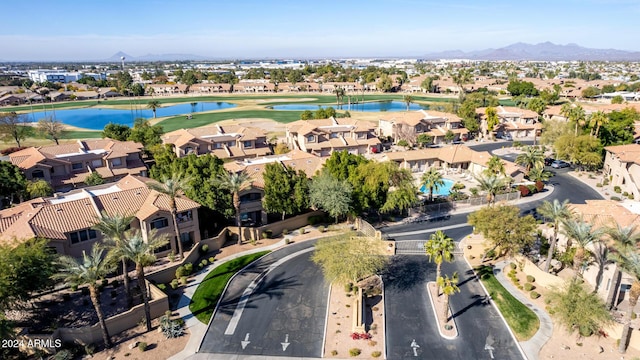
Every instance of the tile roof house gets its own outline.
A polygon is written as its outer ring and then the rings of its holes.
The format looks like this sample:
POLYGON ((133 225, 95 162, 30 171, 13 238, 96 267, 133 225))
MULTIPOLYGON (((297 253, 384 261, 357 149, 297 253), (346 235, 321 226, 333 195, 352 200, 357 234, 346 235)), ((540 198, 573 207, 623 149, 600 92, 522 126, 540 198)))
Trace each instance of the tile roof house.
MULTIPOLYGON (((487 167, 487 163, 491 157, 490 153, 485 151, 479 152, 461 144, 438 148, 433 148, 385 153, 382 159, 398 163, 401 168, 408 169, 415 173, 425 171, 432 167, 438 167, 459 173, 468 172, 477 175, 481 174, 487 167)), ((512 177, 516 183, 524 179, 524 172, 522 168, 516 164, 507 160, 503 160, 506 175, 512 177)))
POLYGON ((22 169, 28 180, 37 180, 42 179, 50 183, 55 190, 64 191, 80 186, 84 186, 83 182, 92 172, 97 172, 108 182, 115 181, 129 174, 146 176, 147 169, 141 158, 142 145, 138 143, 129 141, 124 142, 110 139, 96 139, 94 140, 79 140, 74 143, 36 147, 30 147, 10 154, 9 158, 12 163, 22 169))
POLYGON ((189 87, 189 93, 200 94, 225 93, 228 93, 232 91, 232 84, 219 83, 197 83, 199 84, 194 84, 189 87))
POLYGON ((611 177, 611 186, 620 186, 622 190, 632 194, 634 199, 640 200, 640 144, 628 144, 622 145, 605 147, 606 152, 603 171, 605 175, 611 177))
MULTIPOLYGON (((499 121, 498 125, 494 129, 498 136, 509 134, 514 138, 528 138, 538 134, 542 128, 542 124, 538 120, 538 114, 535 112, 530 110, 513 107, 499 106, 496 108, 499 121)), ((486 133, 487 126, 485 113, 486 109, 485 107, 476 108, 476 115, 480 118, 482 133, 486 133)))
POLYGON ((151 92, 155 95, 164 95, 185 94, 188 92, 189 86, 185 84, 148 84, 147 87, 147 93, 151 92))
MULTIPOLYGON (((148 188, 147 183, 152 179, 129 175, 117 182, 76 190, 49 198, 40 198, 19 204, 15 207, 0 211, 0 243, 12 244, 23 239, 41 237, 50 240, 49 244, 57 253, 76 257, 81 256, 82 251, 89 251, 93 245, 101 242, 102 235, 91 228, 103 211, 110 215, 131 215, 135 216, 130 228, 140 230, 145 240, 152 229, 175 239, 168 197, 148 188)), ((201 238, 198 219, 199 204, 187 198, 177 198, 178 220, 182 241, 187 244, 199 242, 201 238)), ((156 252, 165 254, 172 250, 177 253, 177 244, 172 240, 168 246, 156 252)))
POLYGON ((288 124, 286 130, 286 142, 290 149, 297 149, 320 156, 328 156, 334 151, 340 151, 345 150, 353 154, 365 154, 373 152, 378 152, 380 149, 380 142, 375 133, 375 126, 366 121, 360 121, 349 118, 341 118, 337 119, 332 117, 328 119, 301 120, 288 124))
POLYGON ((428 110, 420 110, 408 112, 399 112, 380 120, 377 130, 377 136, 390 137, 396 142, 403 139, 415 145, 417 136, 421 134, 426 134, 432 137, 434 144, 444 143, 447 132, 450 131, 454 134, 454 141, 459 140, 465 140, 468 136, 468 130, 462 126, 462 120, 454 114, 428 110))
POLYGON ((251 178, 252 182, 251 186, 240 194, 241 205, 240 206, 241 218, 247 225, 254 226, 267 223, 267 215, 262 206, 262 199, 264 196, 264 180, 263 176, 267 164, 273 163, 277 163, 284 167, 291 167, 296 171, 301 170, 310 178, 316 174, 322 167, 327 158, 318 156, 299 150, 294 150, 288 153, 279 155, 272 155, 259 158, 245 159, 241 161, 232 161, 224 164, 225 169, 230 172, 238 172, 245 171, 251 178))
POLYGON ((271 150, 267 142, 266 136, 266 132, 261 129, 252 127, 247 127, 239 125, 215 125, 204 127, 186 129, 182 129, 167 133, 162 138, 164 144, 173 144, 177 157, 183 157, 191 153, 198 155, 211 154, 223 159, 241 160, 247 158, 263 156, 270 154, 271 150))

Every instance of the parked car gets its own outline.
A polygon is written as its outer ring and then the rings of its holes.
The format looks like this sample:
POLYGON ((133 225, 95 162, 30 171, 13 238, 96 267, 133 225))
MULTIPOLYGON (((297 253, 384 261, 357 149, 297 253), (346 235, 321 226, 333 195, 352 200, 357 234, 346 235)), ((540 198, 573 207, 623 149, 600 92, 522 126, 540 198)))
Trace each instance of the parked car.
POLYGON ((512 134, 507 133, 503 133, 501 137, 499 137, 503 140, 512 141, 513 139, 511 135, 512 134))
POLYGON ((545 158, 544 161, 544 165, 547 166, 551 166, 551 164, 556 160, 552 158, 545 158))
POLYGON ((570 165, 569 163, 561 160, 556 160, 552 162, 551 167, 557 169, 569 167, 570 165))

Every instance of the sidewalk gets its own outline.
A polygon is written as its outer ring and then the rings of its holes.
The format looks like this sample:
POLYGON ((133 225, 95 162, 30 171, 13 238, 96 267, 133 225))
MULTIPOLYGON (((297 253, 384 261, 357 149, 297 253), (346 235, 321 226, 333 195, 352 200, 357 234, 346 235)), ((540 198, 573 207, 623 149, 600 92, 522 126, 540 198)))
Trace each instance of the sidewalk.
POLYGON ((495 277, 505 289, 519 301, 531 309, 539 319, 540 323, 540 327, 534 336, 528 340, 519 343, 523 351, 526 355, 527 359, 532 360, 537 360, 539 352, 551 337, 553 333, 553 323, 548 313, 531 302, 524 294, 514 287, 512 283, 505 277, 504 269, 511 261, 502 261, 495 264, 493 271, 495 277))

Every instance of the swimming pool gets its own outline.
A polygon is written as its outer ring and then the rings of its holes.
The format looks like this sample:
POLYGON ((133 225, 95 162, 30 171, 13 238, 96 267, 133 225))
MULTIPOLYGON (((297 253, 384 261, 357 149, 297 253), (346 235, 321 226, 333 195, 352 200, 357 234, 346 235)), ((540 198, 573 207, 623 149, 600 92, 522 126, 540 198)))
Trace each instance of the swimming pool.
MULTIPOLYGON (((309 110, 314 111, 324 107, 332 107, 341 110, 368 112, 374 112, 387 111, 391 112, 400 111, 406 111, 407 109, 406 103, 401 101, 376 101, 374 102, 369 102, 353 104, 342 104, 339 108, 335 105, 297 104, 290 104, 274 105, 271 107, 275 110, 295 110, 300 111, 309 110)), ((413 111, 423 109, 427 110, 430 106, 421 104, 411 103, 408 110, 413 111)))
MULTIPOLYGON (((94 130, 101 130, 109 123, 115 123, 125 125, 132 126, 136 118, 153 118, 153 111, 147 108, 147 104, 132 104, 129 109, 84 108, 74 109, 54 109, 44 107, 43 111, 36 111, 23 114, 30 120, 35 122, 42 118, 48 117, 52 117, 61 122, 68 125, 94 130)), ((237 105, 225 102, 195 102, 193 103, 185 103, 168 106, 163 106, 156 109, 156 116, 161 117, 172 116, 232 108, 237 105)), ((34 105, 34 111, 42 107, 38 105, 34 105)))
MULTIPOLYGON (((434 187, 433 196, 448 196, 454 183, 454 181, 446 178, 443 178, 444 185, 438 188, 437 191, 434 187)), ((425 187, 425 185, 420 186, 420 191, 425 194, 429 194, 429 189, 425 187)))

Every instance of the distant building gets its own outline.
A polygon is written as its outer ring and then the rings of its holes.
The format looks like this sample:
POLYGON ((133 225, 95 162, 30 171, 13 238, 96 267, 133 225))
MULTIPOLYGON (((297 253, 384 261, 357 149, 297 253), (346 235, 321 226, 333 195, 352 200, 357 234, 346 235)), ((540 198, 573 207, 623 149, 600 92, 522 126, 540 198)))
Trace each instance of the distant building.
POLYGON ((66 83, 75 82, 85 77, 92 77, 96 80, 107 80, 107 73, 93 73, 75 72, 71 72, 56 70, 29 70, 28 73, 29 78, 33 81, 37 83, 42 83, 48 81, 54 83, 66 83))

